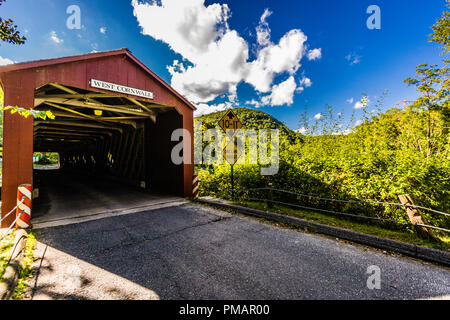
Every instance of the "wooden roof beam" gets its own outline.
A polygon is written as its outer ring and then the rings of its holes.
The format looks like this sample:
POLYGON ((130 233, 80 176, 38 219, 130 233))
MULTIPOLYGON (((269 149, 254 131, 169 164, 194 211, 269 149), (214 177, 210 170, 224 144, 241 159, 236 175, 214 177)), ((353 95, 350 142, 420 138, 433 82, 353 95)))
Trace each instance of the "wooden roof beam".
POLYGON ((117 95, 98 93, 90 93, 84 94, 79 93, 75 94, 39 94, 35 95, 35 98, 40 99, 54 98, 71 99, 80 99, 101 98, 126 98, 117 95))
POLYGON ((157 113, 150 108, 144 104, 133 98, 127 98, 128 100, 141 108, 146 111, 150 114, 150 117, 154 124, 155 122, 156 124, 157 113))
POLYGON ((39 101, 41 102, 35 106, 38 107, 43 104, 49 102, 66 105, 85 108, 91 109, 95 109, 114 112, 121 114, 129 114, 138 116, 149 117, 152 115, 147 112, 137 111, 139 110, 133 110, 120 105, 115 106, 111 105, 107 105, 98 103, 88 103, 77 100, 69 100, 57 98, 52 98, 50 99, 45 99, 45 101, 39 101))
POLYGON ((34 122, 35 125, 45 124, 50 125, 55 125, 68 126, 86 128, 92 128, 105 129, 116 130, 122 133, 123 133, 123 129, 120 128, 116 126, 108 126, 99 124, 83 123, 75 121, 67 121, 47 120, 39 120, 34 122))
POLYGON ((48 130, 40 130, 35 132, 34 131, 34 136, 41 135, 48 135, 46 134, 52 135, 71 136, 77 136, 96 137, 100 137, 103 139, 105 135, 99 132, 97 133, 85 133, 65 132, 48 130))
MULTIPOLYGON (((46 126, 40 125, 34 127, 34 132, 45 130, 57 132, 62 132, 71 133, 76 132, 74 133, 80 132, 80 130, 75 128, 60 128, 52 126, 46 126)), ((111 137, 114 134, 110 131, 99 129, 95 129, 97 130, 83 130, 82 133, 99 134, 107 135, 111 137)))

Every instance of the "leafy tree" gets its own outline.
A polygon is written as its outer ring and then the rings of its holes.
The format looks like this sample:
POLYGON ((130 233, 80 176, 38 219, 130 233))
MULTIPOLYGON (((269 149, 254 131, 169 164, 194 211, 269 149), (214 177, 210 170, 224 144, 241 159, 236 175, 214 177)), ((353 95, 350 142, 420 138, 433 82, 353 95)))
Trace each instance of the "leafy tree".
MULTIPOLYGON (((445 11, 442 15, 436 22, 432 27, 433 32, 430 36, 430 41, 433 42, 440 43, 443 47, 443 54, 450 52, 450 11, 445 11)), ((450 8, 450 0, 447 0, 447 5, 446 3, 447 8, 450 8)))
MULTIPOLYGON (((17 31, 17 25, 15 25, 12 19, 4 19, 0 17, 0 39, 4 42, 15 44, 21 44, 25 43, 27 37, 21 36, 19 31, 17 31)), ((0 0, 0 7, 5 1, 7 0, 0 0)))
MULTIPOLYGON (((0 142, 2 145, 3 133, 3 111, 10 110, 11 114, 17 113, 22 116, 26 118, 32 116, 35 118, 45 119, 48 118, 53 119, 55 118, 51 111, 38 111, 30 109, 26 109, 21 107, 15 106, 4 106, 3 104, 4 96, 3 91, 0 87, 0 121, 1 125, 0 130, 0 142)), ((9 19, 3 20, 0 16, 0 39, 4 42, 15 44, 21 44, 25 43, 26 39, 24 36, 21 36, 19 31, 17 31, 17 25, 13 25, 13 20, 9 19)), ((5 1, 7 0, 0 0, 0 7, 5 1)))
POLYGON ((30 116, 40 119, 55 119, 55 117, 51 111, 40 111, 14 106, 4 106, 4 94, 2 89, 0 87, 0 145, 4 144, 3 143, 3 111, 10 110, 11 114, 16 113, 26 118, 30 116))
MULTIPOLYGON (((408 78, 404 81, 410 86, 415 86, 416 89, 420 96, 416 100, 411 102, 410 108, 414 110, 421 110, 427 119, 424 124, 426 139, 426 143, 425 152, 428 159, 433 152, 436 144, 436 139, 448 135, 448 124, 450 120, 450 78, 449 80, 450 70, 448 67, 450 60, 444 59, 444 66, 421 64, 416 67, 416 76, 413 78, 408 78)), ((441 44, 443 48, 443 54, 449 53, 450 47, 450 11, 443 12, 442 18, 438 19, 432 27, 433 32, 430 36, 430 41, 441 44)), ((447 7, 450 7, 450 0, 447 0, 447 7)))
MULTIPOLYGON (((416 77, 406 79, 405 82, 409 85, 414 85, 420 95, 416 100, 411 103, 410 108, 413 110, 418 110, 422 111, 426 118, 424 125, 426 140, 426 156, 430 157, 435 148, 437 138, 447 135, 449 131, 443 126, 450 120, 449 97, 450 82, 449 80, 450 70, 447 66, 440 68, 435 65, 430 66, 423 64, 416 67, 416 77)), ((418 130, 419 133, 424 130, 418 130)))

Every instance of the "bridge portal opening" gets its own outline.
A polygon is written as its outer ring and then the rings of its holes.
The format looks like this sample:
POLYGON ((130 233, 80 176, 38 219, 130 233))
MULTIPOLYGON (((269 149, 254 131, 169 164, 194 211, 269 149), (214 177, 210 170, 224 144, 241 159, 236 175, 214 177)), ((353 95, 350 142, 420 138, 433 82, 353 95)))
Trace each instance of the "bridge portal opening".
POLYGON ((59 166, 36 166, 33 173, 34 188, 39 196, 33 202, 33 220, 39 222, 65 217, 89 215, 108 210, 115 210, 143 206, 167 195, 176 196, 184 196, 183 166, 173 164, 171 160, 171 152, 176 143, 171 141, 172 131, 183 126, 183 119, 174 107, 167 106, 113 94, 97 92, 49 82, 35 90, 35 110, 52 112, 56 119, 36 119, 33 124, 33 139, 34 153, 47 154, 58 153, 59 166))

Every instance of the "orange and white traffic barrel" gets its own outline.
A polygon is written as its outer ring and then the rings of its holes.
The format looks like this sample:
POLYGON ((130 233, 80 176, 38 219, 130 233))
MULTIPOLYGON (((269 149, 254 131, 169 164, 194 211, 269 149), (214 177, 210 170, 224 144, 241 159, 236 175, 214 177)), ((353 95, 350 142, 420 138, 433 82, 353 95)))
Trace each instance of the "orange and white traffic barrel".
POLYGON ((16 224, 16 228, 26 229, 31 227, 31 221, 30 223, 31 215, 32 191, 32 186, 29 184, 23 184, 18 187, 17 200, 17 205, 18 203, 16 214, 17 221, 16 224))
POLYGON ((198 177, 199 176, 195 175, 193 177, 193 190, 192 194, 193 198, 198 198, 199 190, 199 182, 198 177))

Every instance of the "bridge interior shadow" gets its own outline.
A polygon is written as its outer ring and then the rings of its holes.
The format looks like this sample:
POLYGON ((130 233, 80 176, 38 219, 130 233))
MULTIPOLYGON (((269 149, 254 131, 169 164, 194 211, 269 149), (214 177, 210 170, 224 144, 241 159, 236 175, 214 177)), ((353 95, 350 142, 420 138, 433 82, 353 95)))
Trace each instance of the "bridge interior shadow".
POLYGON ((35 188, 39 188, 39 197, 33 200, 33 206, 32 223, 39 223, 70 218, 88 216, 108 212, 146 206, 154 204, 158 202, 172 200, 176 197, 150 190, 146 190, 111 179, 105 176, 66 170, 35 170, 34 178, 35 184, 35 188))

